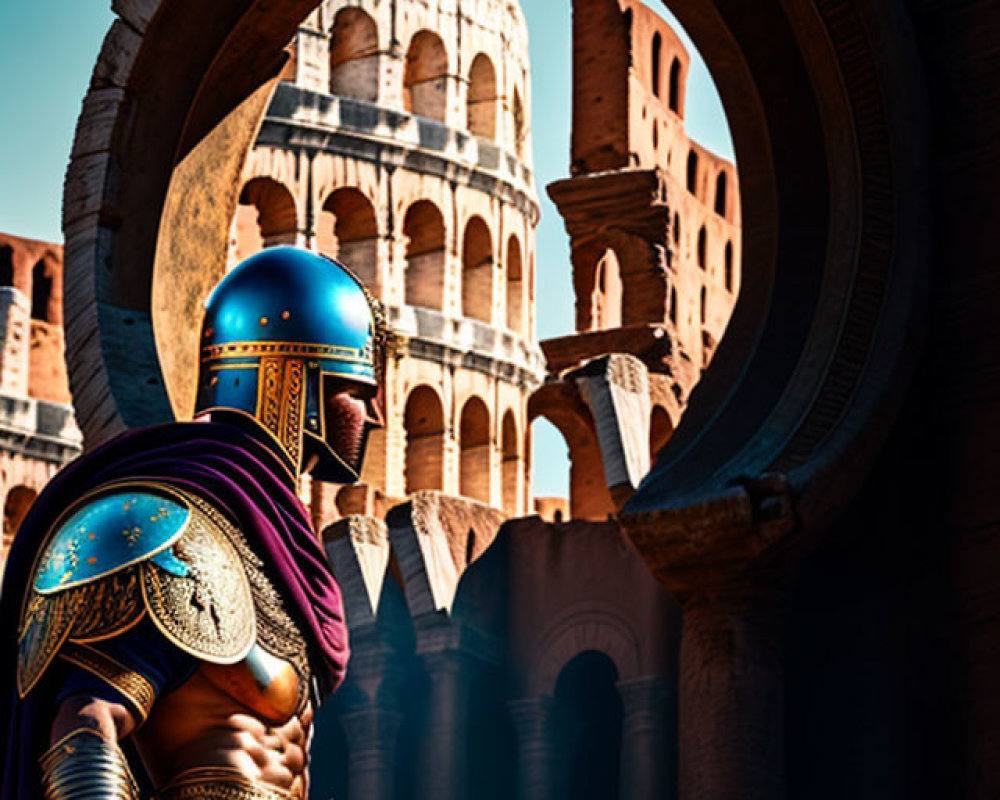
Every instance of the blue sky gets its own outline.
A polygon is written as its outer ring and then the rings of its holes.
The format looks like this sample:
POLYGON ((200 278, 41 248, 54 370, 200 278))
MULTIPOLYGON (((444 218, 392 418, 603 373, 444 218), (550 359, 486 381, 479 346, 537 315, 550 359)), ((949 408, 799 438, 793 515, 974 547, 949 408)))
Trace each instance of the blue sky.
MULTIPOLYGON (((5 0, 0 3, 0 158, 0 230, 31 238, 61 241, 60 216, 62 182, 79 110, 101 42, 113 19, 108 0, 5 0)), ((543 187, 568 175, 571 113, 570 0, 521 0, 530 31, 533 80, 532 123, 536 177, 542 208, 537 250, 538 336, 543 339, 573 332, 573 307, 568 242, 562 223, 543 187)), ((675 26, 692 56, 687 103, 687 130, 695 139, 724 156, 732 158, 732 148, 722 108, 711 80, 695 49, 663 5, 652 3, 675 26)), ((535 492, 539 495, 566 495, 568 490, 568 462, 562 438, 545 422, 535 424, 535 492)))

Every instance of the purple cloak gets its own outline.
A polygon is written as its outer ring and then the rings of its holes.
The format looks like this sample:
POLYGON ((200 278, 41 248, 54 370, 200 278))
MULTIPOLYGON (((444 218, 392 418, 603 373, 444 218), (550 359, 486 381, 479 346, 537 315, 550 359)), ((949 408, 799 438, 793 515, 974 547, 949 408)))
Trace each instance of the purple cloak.
POLYGON ((44 680, 23 700, 18 699, 16 685, 16 639, 21 604, 32 563, 44 537, 63 510, 86 492, 110 481, 146 477, 197 494, 234 518, 250 545, 264 561, 309 642, 313 668, 323 689, 331 692, 344 678, 349 651, 340 593, 307 511, 295 494, 292 478, 277 454, 241 426, 216 421, 169 424, 127 432, 84 455, 61 471, 41 493, 18 531, 8 556, 0 602, 0 785, 0 800, 26 800, 40 796, 37 758, 48 746, 49 730, 54 713, 51 690, 47 691, 44 680))

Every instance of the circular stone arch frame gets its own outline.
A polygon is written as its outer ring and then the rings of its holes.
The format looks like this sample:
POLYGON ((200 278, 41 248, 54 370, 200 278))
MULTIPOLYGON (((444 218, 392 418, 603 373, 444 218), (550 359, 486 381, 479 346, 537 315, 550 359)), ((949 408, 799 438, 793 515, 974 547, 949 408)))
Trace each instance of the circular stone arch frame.
MULTIPOLYGON (((820 531, 849 502, 875 459, 910 378, 923 335, 928 267, 928 180, 924 171, 928 124, 922 77, 906 15, 894 5, 868 0, 670 0, 669 5, 695 41, 711 70, 729 117, 740 173, 744 249, 742 290, 729 328, 681 423, 626 510, 625 525, 657 574, 661 573, 652 542, 682 509, 717 504, 716 527, 744 531, 769 514, 791 514, 808 534, 820 531)), ((194 0, 117 0, 118 19, 107 36, 79 122, 64 193, 67 354, 74 402, 88 447, 127 427, 166 421, 190 404, 190 398, 168 397, 183 358, 196 352, 201 299, 224 270, 227 230, 236 205, 241 169, 285 56, 282 49, 317 0, 220 0, 207 6, 194 0), (170 347, 156 350, 157 333, 170 336, 170 347)), ((574 0, 575 13, 604 4, 617 0, 574 0)))

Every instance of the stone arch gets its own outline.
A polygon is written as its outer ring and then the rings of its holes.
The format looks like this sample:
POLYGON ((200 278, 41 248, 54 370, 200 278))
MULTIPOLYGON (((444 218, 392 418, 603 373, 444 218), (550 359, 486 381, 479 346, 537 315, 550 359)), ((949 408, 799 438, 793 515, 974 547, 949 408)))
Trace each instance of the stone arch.
POLYGON ((289 188, 270 177, 255 177, 247 182, 240 193, 236 219, 236 251, 238 259, 242 260, 264 248, 280 244, 296 244, 298 220, 295 202, 289 188))
POLYGON ((514 150, 518 158, 524 159, 524 150, 526 134, 526 120, 524 107, 520 91, 515 87, 512 104, 512 131, 514 150))
POLYGON ((406 437, 405 486, 407 494, 423 490, 439 490, 443 488, 445 438, 445 422, 443 402, 437 392, 430 386, 420 385, 410 391, 404 410, 404 428, 406 437))
POLYGON ((693 148, 689 150, 686 167, 686 185, 688 192, 697 197, 697 188, 699 159, 698 154, 693 148))
POLYGON ((45 322, 52 322, 53 318, 51 306, 52 302, 54 278, 54 269, 42 259, 36 263, 32 269, 31 310, 31 319, 45 322))
MULTIPOLYGON (((555 739, 563 744, 562 757, 566 759, 566 796, 586 800, 619 800, 622 783, 622 765, 623 703, 617 687, 618 671, 612 659, 599 650, 585 650, 568 661, 558 675, 554 688, 552 725, 555 739)), ((634 775, 630 775, 626 786, 639 779, 634 775)))
POLYGON ((463 240, 462 263, 462 315, 488 323, 492 320, 494 257, 492 232, 484 219, 478 215, 470 218, 466 224, 463 240))
POLYGON ((378 225, 375 208, 365 194, 356 188, 342 188, 331 193, 326 199, 318 216, 316 235, 318 250, 338 259, 357 275, 372 292, 378 294, 381 288, 378 264, 378 225))
POLYGON ((421 30, 416 33, 411 40, 407 53, 404 74, 404 106, 411 114, 445 122, 447 106, 447 88, 448 58, 444 43, 439 35, 428 30, 421 30))
POLYGON ((528 676, 528 685, 535 694, 553 694, 560 671, 575 657, 589 651, 603 653, 614 663, 620 681, 639 677, 641 666, 640 637, 628 620, 611 604, 597 600, 574 606, 553 621, 541 639, 539 648, 531 662, 532 668, 528 676))
POLYGON ((620 260, 614 249, 606 248, 595 266, 593 289, 591 297, 591 330, 607 330, 622 326, 622 311, 623 289, 620 260))
POLYGON ((498 100, 496 70, 490 58, 484 53, 478 53, 470 66, 467 108, 467 128, 473 135, 493 140, 496 136, 497 104, 498 100))
POLYGON ((671 64, 669 76, 669 96, 668 100, 670 110, 681 117, 681 65, 679 59, 675 57, 671 64))
POLYGON ((441 310, 443 306, 446 263, 445 222, 442 213, 431 200, 419 200, 409 207, 404 218, 403 231, 407 243, 406 258, 405 303, 412 305, 441 310))
POLYGON ((362 9, 355 7, 349 7, 338 10, 330 34, 330 90, 332 94, 373 102, 378 100, 379 76, 379 47, 378 28, 373 18, 362 9))
POLYGON ((651 87, 654 94, 658 99, 661 95, 662 46, 663 42, 661 32, 656 32, 653 37, 651 48, 651 87))
POLYGON ((725 217, 727 216, 728 202, 727 193, 728 195, 728 177, 727 172, 723 169, 718 173, 716 181, 714 208, 716 214, 725 217))
POLYGON ((541 416, 558 431, 565 443, 569 454, 569 502, 571 518, 601 521, 617 509, 606 483, 604 467, 595 431, 591 422, 592 415, 577 393, 569 392, 563 387, 554 384, 549 386, 543 386, 530 396, 528 404, 528 420, 530 425, 541 416))
POLYGON ((521 465, 521 447, 515 415, 512 409, 508 409, 503 416, 501 428, 501 444, 502 466, 501 472, 502 484, 502 506, 505 513, 509 516, 514 516, 518 514, 519 508, 521 465))
POLYGON ((651 410, 649 433, 651 464, 657 454, 668 441, 673 432, 673 424, 669 412, 662 406, 654 404, 651 410))
POLYGON ((523 273, 523 267, 521 245, 515 233, 508 238, 506 257, 506 315, 507 327, 512 331, 519 333, 524 333, 524 295, 525 283, 523 273))
POLYGON ((8 551, 12 541, 35 499, 38 493, 35 489, 24 485, 19 485, 11 488, 5 498, 3 514, 2 542, 0 540, 0 556, 8 551))
MULTIPOLYGON (((795 469, 803 532, 847 503, 874 462, 913 370, 922 326, 930 237, 940 216, 928 213, 942 196, 927 189, 931 170, 894 170, 892 165, 949 153, 947 146, 930 151, 926 84, 918 77, 922 55, 905 29, 924 30, 926 15, 903 20, 902 11, 866 0, 833 6, 809 1, 808 13, 796 14, 776 0, 758 2, 751 19, 716 1, 670 0, 672 9, 709 63, 727 109, 739 162, 760 165, 740 180, 745 279, 730 330, 657 469, 629 505, 631 513, 654 508, 667 493, 675 504, 710 495, 735 476, 795 469), (815 476, 828 474, 849 456, 852 467, 836 493, 815 476), (816 319, 843 319, 840 326, 816 326, 816 319), (814 370, 798 369, 801 363, 824 365, 814 370)), ((280 74, 285 46, 316 0, 270 3, 223 0, 201 7, 195 21, 177 0, 116 5, 122 19, 112 27, 77 129, 88 144, 73 151, 63 197, 67 281, 75 290, 67 305, 67 353, 80 421, 90 446, 130 426, 163 421, 172 412, 163 383, 177 384, 168 366, 157 374, 156 320, 190 319, 186 307, 154 311, 155 285, 169 283, 174 297, 198 297, 224 270, 226 235, 236 206, 242 157, 266 108, 268 84, 280 74), (194 200, 201 205, 204 236, 176 237, 194 200), (109 226, 99 209, 114 209, 121 217, 109 226), (114 98, 157 97, 160 102, 137 104, 114 98), (134 311, 143 324, 128 327, 120 320, 134 311)), ((927 71, 938 96, 952 86, 949 76, 927 71)))
POLYGON ((9 245, 4 245, 0 247, 0 287, 14 287, 14 275, 13 248, 9 245))
POLYGON ((484 503, 490 503, 491 465, 490 453, 491 445, 491 426, 489 410, 485 402, 477 396, 473 395, 467 399, 462 407, 459 423, 460 475, 460 494, 484 503))

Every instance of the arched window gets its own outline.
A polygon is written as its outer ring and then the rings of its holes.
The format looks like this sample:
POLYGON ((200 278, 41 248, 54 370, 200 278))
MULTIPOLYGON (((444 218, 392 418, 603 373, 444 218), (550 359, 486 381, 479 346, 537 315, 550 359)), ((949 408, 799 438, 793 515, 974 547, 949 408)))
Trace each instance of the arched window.
POLYGON ((254 254, 263 248, 280 244, 294 244, 296 240, 297 225, 297 214, 293 197, 287 188, 271 178, 261 177, 250 180, 243 188, 240 195, 236 221, 236 247, 238 259, 242 259, 254 254))
POLYGON ((507 326, 512 331, 522 333, 524 325, 523 316, 523 307, 524 287, 522 263, 521 246, 516 236, 512 235, 508 238, 506 265, 506 304, 507 326))
POLYGON ((681 235, 681 220, 678 213, 675 212, 673 219, 673 236, 674 244, 678 246, 680 245, 681 235))
POLYGON ((524 155, 525 125, 525 117, 523 105, 519 91, 515 89, 512 106, 513 140, 515 151, 518 157, 523 159, 524 155))
POLYGON ((484 503, 490 503, 490 422, 488 409, 483 401, 477 397, 471 397, 462 408, 460 419, 459 434, 460 458, 460 494, 484 503))
POLYGON ((333 192, 324 203, 317 223, 317 244, 320 251, 341 261, 358 276, 372 292, 377 294, 379 290, 378 259, 378 227, 374 206, 362 192, 353 188, 344 188, 333 192))
POLYGON ((707 267, 707 233, 706 229, 703 225, 699 230, 697 248, 697 254, 698 266, 704 271, 707 267))
POLYGON ((413 37, 407 55, 404 76, 404 104, 407 110, 416 115, 440 121, 445 121, 447 102, 447 53, 442 39, 432 31, 422 30, 413 37))
POLYGON ((504 513, 511 517, 519 514, 520 480, 521 472, 520 451, 517 427, 513 411, 508 409, 504 414, 502 426, 502 500, 504 513))
POLYGON ((445 231, 443 215, 431 201, 422 200, 412 205, 406 213, 403 229, 407 242, 405 293, 405 302, 410 305, 419 306, 440 310, 443 306, 445 267, 445 231))
POLYGON ((662 36, 658 31, 654 36, 652 41, 651 56, 651 77, 652 91, 656 97, 660 97, 661 93, 661 69, 662 47, 662 36))
POLYGON ((330 58, 330 92, 334 94, 373 102, 378 99, 379 72, 379 55, 378 30, 375 21, 360 8, 342 8, 336 15, 331 33, 330 58))
POLYGON ((672 435, 673 431, 673 426, 669 414, 662 406, 657 405, 653 407, 650 420, 650 430, 649 434, 651 459, 655 459, 656 456, 672 435))
POLYGON ((676 325, 677 321, 677 297, 676 288, 672 287, 670 291, 669 310, 669 316, 670 322, 676 325))
POLYGON ((568 781, 565 796, 581 800, 613 800, 619 797, 622 726, 623 713, 621 700, 615 685, 619 677, 616 667, 606 654, 591 650, 582 653, 569 661, 559 674, 554 694, 553 723, 555 739, 563 743, 568 781))
POLYGON ((727 174, 724 170, 719 172, 716 182, 715 205, 715 213, 721 216, 725 217, 727 212, 727 174))
POLYGON ((671 110, 679 115, 680 113, 680 88, 681 66, 680 61, 676 58, 674 58, 671 65, 669 79, 669 106, 671 110))
POLYGON ((474 59, 470 68, 467 113, 467 128, 473 135, 494 140, 496 134, 497 90, 496 73, 491 60, 484 54, 480 53, 474 59))
POLYGON ((441 490, 443 486, 443 469, 445 428, 443 407, 437 393, 429 386, 418 386, 409 394, 404 413, 404 424, 406 436, 405 476, 407 493, 423 490, 441 490))
POLYGON ((462 316, 470 317, 487 323, 491 321, 493 285, 494 258, 492 236, 486 223, 480 216, 473 216, 466 225, 463 243, 462 300, 462 316))
POLYGON ((689 151, 687 163, 687 190, 692 194, 697 194, 698 164, 698 154, 693 149, 689 151))
POLYGON ((707 319, 707 292, 706 287, 702 286, 700 293, 700 322, 704 325, 707 319))
POLYGON ((733 263, 733 248, 731 242, 727 242, 725 247, 724 264, 725 271, 724 275, 725 283, 725 287, 727 291, 732 292, 734 284, 733 263))
POLYGON ((623 290, 619 260, 613 249, 606 249, 596 265, 591 305, 591 330, 607 330, 620 327, 622 323, 622 308, 623 290))
POLYGON ((9 491, 4 504, 4 510, 2 534, 2 541, 0 541, 0 557, 6 553, 17 531, 37 496, 37 492, 26 486, 15 486, 9 491))
POLYGON ((0 286, 14 286, 13 248, 7 245, 0 247, 0 286))
POLYGON ((49 311, 53 281, 51 275, 44 262, 40 260, 34 266, 32 272, 32 293, 31 318, 37 320, 48 322, 51 321, 49 311))

